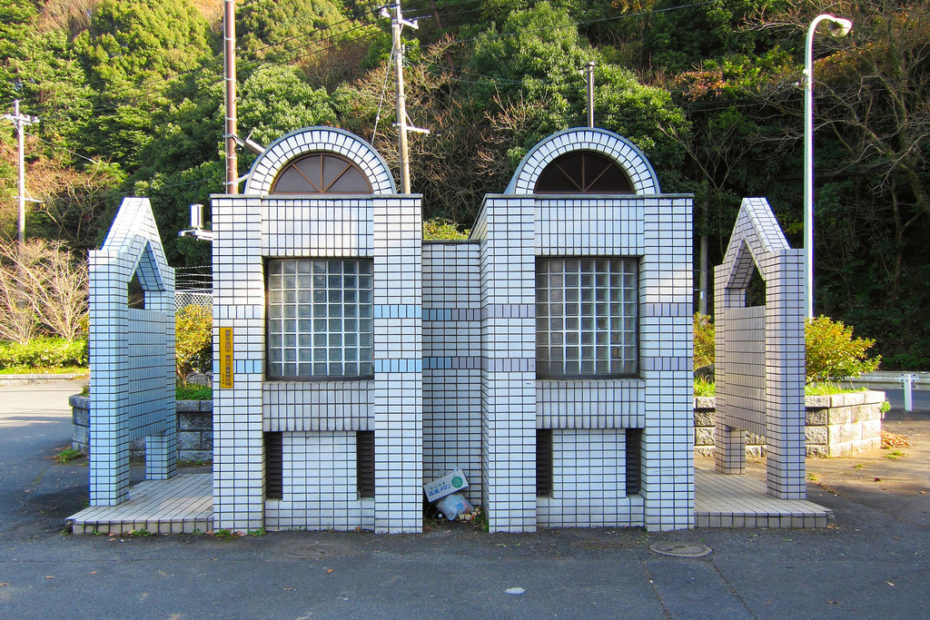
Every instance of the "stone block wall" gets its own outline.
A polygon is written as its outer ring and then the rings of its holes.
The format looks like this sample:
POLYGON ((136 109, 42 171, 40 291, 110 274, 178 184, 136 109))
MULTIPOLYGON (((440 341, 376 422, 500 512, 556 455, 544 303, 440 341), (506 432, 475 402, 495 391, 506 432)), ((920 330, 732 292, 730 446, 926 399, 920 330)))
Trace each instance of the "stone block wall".
MULTIPOLYGON (((882 405, 885 401, 885 393, 880 391, 865 391, 854 393, 806 397, 806 456, 841 457, 875 449, 881 447, 882 405)), ((714 427, 715 397, 695 397, 694 402, 695 452, 703 456, 712 456, 714 452, 715 431, 714 427)), ((746 455, 752 457, 765 457, 765 442, 763 437, 747 432, 745 443, 746 455)))
POLYGON ((881 447, 881 434, 883 414, 881 410, 886 397, 883 391, 866 391, 855 393, 807 397, 807 426, 806 430, 808 455, 828 456, 832 457, 845 456, 881 447))
MULTIPOLYGON (((179 460, 188 461, 212 461, 213 434, 212 429, 212 401, 176 401, 176 428, 179 460)), ((86 454, 90 454, 89 435, 90 400, 88 396, 75 395, 70 397, 69 402, 72 408, 72 434, 71 447, 86 454)), ((145 454, 145 439, 138 439, 130 442, 130 459, 142 459, 145 454)))

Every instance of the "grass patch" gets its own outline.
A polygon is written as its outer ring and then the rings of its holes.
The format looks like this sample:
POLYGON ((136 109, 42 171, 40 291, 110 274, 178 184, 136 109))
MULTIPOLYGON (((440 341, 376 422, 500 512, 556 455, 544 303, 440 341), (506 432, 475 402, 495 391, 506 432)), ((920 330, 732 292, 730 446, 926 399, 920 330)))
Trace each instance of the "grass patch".
POLYGON ((699 397, 711 397, 715 395, 715 382, 704 378, 698 377, 694 379, 694 396, 699 397))
POLYGON ((820 383, 814 383, 805 385, 805 396, 822 396, 865 391, 866 388, 843 387, 842 385, 832 382, 824 382, 820 383))
POLYGON ((64 448, 55 454, 54 459, 58 464, 66 464, 85 456, 83 452, 70 448, 64 448))
POLYGON ((176 388, 176 400, 208 400, 212 399, 212 388, 210 387, 197 385, 182 385, 178 384, 176 388))
MULTIPOLYGON (((820 396, 859 392, 866 391, 866 388, 861 388, 845 387, 837 383, 829 382, 824 382, 805 385, 805 396, 820 396)), ((710 397, 715 396, 715 382, 701 378, 694 378, 694 396, 705 397, 710 397)))

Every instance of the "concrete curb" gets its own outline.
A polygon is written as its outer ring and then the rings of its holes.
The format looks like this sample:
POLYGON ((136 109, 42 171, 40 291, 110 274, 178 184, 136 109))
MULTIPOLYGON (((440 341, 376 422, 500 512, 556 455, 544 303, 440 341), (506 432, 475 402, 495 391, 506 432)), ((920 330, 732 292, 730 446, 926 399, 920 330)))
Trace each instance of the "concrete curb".
POLYGON ((90 375, 89 371, 84 373, 44 374, 22 374, 0 375, 0 386, 40 383, 57 382, 67 382, 85 380, 89 380, 90 375))

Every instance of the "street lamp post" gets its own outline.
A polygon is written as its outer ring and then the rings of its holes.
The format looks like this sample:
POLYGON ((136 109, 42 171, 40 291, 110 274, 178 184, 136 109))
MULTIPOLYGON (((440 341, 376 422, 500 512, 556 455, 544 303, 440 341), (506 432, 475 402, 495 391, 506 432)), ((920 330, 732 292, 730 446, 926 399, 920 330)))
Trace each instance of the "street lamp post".
POLYGON ((829 21, 836 25, 832 32, 834 36, 842 37, 847 35, 852 27, 852 22, 848 19, 837 17, 831 14, 820 14, 812 21, 807 32, 805 55, 805 67, 803 76, 804 94, 804 215, 805 279, 805 301, 807 318, 813 318, 813 167, 813 39, 817 26, 823 21, 829 21))

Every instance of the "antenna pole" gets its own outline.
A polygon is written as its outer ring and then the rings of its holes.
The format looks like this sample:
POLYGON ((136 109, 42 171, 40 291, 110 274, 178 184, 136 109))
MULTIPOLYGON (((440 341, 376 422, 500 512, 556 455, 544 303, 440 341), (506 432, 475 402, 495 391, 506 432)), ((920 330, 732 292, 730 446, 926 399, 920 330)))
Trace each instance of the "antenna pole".
POLYGON ((586 66, 587 105, 587 111, 588 127, 593 128, 594 126, 594 73, 595 61, 589 61, 586 66))

